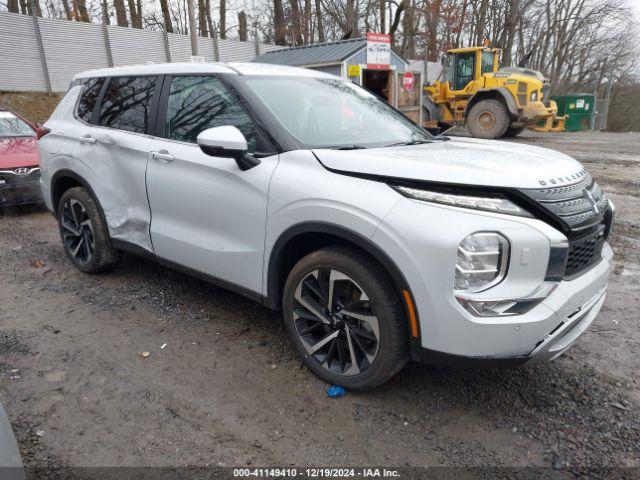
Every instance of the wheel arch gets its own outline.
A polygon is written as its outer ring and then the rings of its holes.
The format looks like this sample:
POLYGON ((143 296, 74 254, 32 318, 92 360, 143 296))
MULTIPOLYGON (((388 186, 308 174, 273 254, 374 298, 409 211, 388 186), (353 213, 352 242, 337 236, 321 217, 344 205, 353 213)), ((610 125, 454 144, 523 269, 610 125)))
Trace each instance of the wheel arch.
POLYGON ((369 239, 358 233, 341 226, 329 223, 311 222, 307 222, 290 227, 281 234, 272 248, 268 263, 267 278, 267 294, 265 300, 268 307, 275 309, 280 308, 284 284, 291 269, 302 257, 320 248, 337 245, 353 248, 364 253, 376 261, 389 275, 394 285, 399 300, 402 304, 406 319, 410 323, 413 317, 414 326, 409 324, 410 339, 411 357, 417 359, 421 350, 420 331, 420 324, 414 298, 406 278, 394 261, 379 247, 369 239))
POLYGON ((466 106, 464 116, 466 119, 473 106, 481 100, 489 99, 493 99, 501 101, 507 109, 512 120, 519 118, 519 111, 514 98, 510 91, 506 87, 502 87, 495 89, 481 89, 472 96, 466 106))
POLYGON ((54 210, 52 213, 57 216, 60 199, 69 188, 80 187, 86 188, 100 209, 104 221, 104 212, 94 191, 88 181, 74 171, 66 169, 61 169, 52 176, 51 185, 51 195, 52 207, 54 210))

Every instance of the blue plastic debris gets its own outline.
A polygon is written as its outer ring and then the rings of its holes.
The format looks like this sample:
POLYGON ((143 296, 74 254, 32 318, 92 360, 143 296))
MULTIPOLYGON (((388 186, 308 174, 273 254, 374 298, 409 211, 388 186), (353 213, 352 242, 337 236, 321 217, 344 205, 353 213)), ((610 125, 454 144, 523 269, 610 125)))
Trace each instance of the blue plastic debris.
POLYGON ((327 394, 329 398, 340 398, 346 395, 346 390, 342 387, 337 385, 333 385, 327 389, 327 394))

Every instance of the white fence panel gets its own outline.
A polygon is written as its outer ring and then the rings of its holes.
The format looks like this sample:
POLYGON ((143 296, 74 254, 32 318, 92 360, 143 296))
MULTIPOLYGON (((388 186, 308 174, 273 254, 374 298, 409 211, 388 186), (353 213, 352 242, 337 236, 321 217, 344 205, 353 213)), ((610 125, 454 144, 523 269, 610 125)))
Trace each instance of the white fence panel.
POLYGON ((33 18, 23 15, 8 13, 1 13, 0 18, 0 90, 11 91, 46 91, 47 87, 36 34, 34 25, 33 18))
POLYGON ((170 48, 171 58, 171 62, 190 62, 191 56, 191 49, 190 40, 188 36, 184 35, 169 33, 168 35, 170 48))
POLYGON ((219 47, 220 61, 225 62, 249 62, 256 58, 255 45, 253 42, 242 42, 224 39, 218 39, 219 47))
MULTIPOLYGON (((52 91, 66 91, 74 74, 87 70, 109 67, 109 47, 114 66, 151 63, 163 63, 167 61, 164 33, 108 25, 106 37, 102 25, 70 21, 38 18, 38 20, 52 91)), ((45 72, 40 54, 39 44, 33 17, 17 14, 2 12, 0 16, 0 91, 47 91, 45 72)), ((220 62, 250 62, 256 58, 255 43, 218 39, 220 62)), ((171 33, 167 35, 171 62, 189 62, 191 58, 190 36, 171 33)), ((199 54, 208 62, 215 62, 214 41, 211 37, 198 37, 199 54)), ((260 52, 283 48, 277 46, 260 44, 260 52)))
POLYGON ((151 63, 164 63, 168 61, 165 48, 164 35, 162 32, 147 31, 143 30, 116 26, 108 26, 110 44, 114 66, 118 66, 151 63))
POLYGON ((104 68, 109 66, 104 35, 100 25, 78 22, 63 21, 47 19, 40 19, 40 28, 53 91, 66 91, 73 76, 82 71, 99 68, 104 68))

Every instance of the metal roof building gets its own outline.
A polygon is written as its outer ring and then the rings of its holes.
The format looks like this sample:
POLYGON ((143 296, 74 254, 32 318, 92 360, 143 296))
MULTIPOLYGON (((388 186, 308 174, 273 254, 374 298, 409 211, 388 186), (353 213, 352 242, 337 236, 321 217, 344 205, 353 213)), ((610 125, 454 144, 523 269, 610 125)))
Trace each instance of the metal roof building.
MULTIPOLYGON (((366 69, 367 57, 367 38, 360 38, 344 40, 333 42, 281 49, 264 53, 252 61, 256 62, 304 67, 319 70, 347 78, 349 65, 358 65, 366 69)), ((405 71, 408 65, 407 61, 392 51, 391 53, 390 68, 399 72, 405 71)))

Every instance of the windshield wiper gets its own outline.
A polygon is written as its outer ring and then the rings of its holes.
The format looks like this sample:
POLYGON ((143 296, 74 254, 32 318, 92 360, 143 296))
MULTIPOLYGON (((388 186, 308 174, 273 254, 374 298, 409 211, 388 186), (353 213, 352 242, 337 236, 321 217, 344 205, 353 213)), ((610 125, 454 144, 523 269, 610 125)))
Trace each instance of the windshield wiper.
POLYGON ((399 142, 384 146, 386 147, 401 146, 417 145, 422 144, 431 143, 434 141, 430 140, 411 140, 407 141, 399 142))
POLYGON ((362 145, 354 144, 352 145, 335 146, 325 147, 326 148, 337 150, 353 150, 364 149, 368 148, 362 145))

